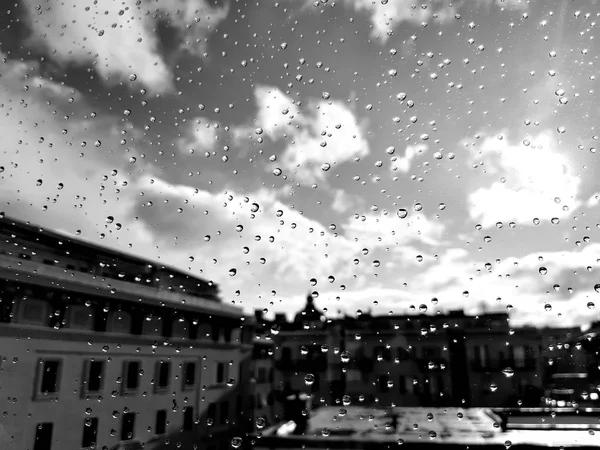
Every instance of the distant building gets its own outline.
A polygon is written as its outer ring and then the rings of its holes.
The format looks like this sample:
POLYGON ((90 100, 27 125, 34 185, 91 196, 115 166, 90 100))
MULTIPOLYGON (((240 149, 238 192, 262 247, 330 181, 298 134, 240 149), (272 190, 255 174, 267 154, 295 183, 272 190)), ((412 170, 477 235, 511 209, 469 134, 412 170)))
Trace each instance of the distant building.
POLYGON ((243 393, 252 352, 251 335, 244 326, 241 309, 220 301, 217 286, 184 272, 68 237, 4 217, 0 222, 0 428, 0 448, 8 450, 53 450, 91 448, 112 448, 122 441, 156 442, 157 448, 167 439, 197 444, 206 449, 225 450, 239 430, 238 418, 252 415, 251 405, 243 393))
MULTIPOLYGON (((373 316, 367 314, 339 319, 324 319, 310 295, 305 306, 290 323, 279 317, 273 324, 279 331, 273 338, 277 344, 275 351, 275 386, 282 396, 292 393, 304 392, 313 395, 312 403, 315 407, 354 404, 388 406, 489 406, 500 407, 541 406, 546 384, 556 343, 563 341, 574 333, 573 329, 510 328, 508 314, 485 314, 469 316, 460 311, 434 315, 401 315, 373 316)), ((583 352, 578 357, 585 360, 583 352)))

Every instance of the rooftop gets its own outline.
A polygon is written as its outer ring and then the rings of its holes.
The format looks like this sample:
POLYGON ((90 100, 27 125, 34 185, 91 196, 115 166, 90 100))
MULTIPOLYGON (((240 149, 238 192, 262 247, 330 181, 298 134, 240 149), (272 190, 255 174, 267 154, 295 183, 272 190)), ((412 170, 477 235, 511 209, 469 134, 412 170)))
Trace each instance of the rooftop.
MULTIPOLYGON (((400 407, 389 409, 350 406, 345 408, 335 407, 324 407, 313 411, 305 435, 293 435, 285 424, 273 427, 265 431, 259 443, 269 447, 294 447, 304 445, 308 448, 348 448, 348 440, 353 442, 352 448, 363 448, 386 444, 418 443, 476 445, 506 445, 507 441, 514 445, 583 446, 600 446, 600 439, 589 430, 600 428, 600 417, 576 417, 577 424, 567 422, 563 428, 560 416, 547 421, 546 425, 554 421, 554 430, 547 426, 536 429, 509 429, 504 432, 501 426, 502 419, 491 410, 486 408, 446 408, 400 407), (392 414, 397 416, 396 428, 392 428, 392 414), (290 445, 295 440, 297 445, 290 445)), ((536 416, 530 423, 539 424, 541 416, 536 416)), ((518 420, 522 423, 528 423, 521 416, 518 420)))

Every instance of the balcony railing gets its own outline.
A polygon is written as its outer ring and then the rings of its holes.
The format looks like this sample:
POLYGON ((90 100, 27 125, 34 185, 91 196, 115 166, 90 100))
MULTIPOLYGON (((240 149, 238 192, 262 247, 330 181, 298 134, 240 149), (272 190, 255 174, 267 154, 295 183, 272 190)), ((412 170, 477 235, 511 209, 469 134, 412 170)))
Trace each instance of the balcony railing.
POLYGON ((478 361, 476 360, 472 362, 471 366, 473 371, 501 371, 509 368, 515 371, 530 371, 538 369, 535 358, 528 358, 521 361, 516 361, 513 359, 503 359, 491 361, 478 361))
POLYGON ((418 366, 421 371, 434 371, 445 370, 447 366, 447 361, 445 358, 438 357, 434 358, 420 358, 416 360, 418 366))

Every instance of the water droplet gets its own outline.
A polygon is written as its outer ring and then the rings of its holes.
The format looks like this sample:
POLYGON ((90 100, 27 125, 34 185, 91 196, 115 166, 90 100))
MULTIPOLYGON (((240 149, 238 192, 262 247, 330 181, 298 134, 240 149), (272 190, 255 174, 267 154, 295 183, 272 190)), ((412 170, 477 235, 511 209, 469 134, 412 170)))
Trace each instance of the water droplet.
POLYGON ((332 166, 328 163, 324 163, 321 167, 322 171, 329 171, 331 167, 332 166))
POLYGON ((402 219, 406 218, 408 214, 407 210, 402 208, 397 211, 397 216, 402 219))
POLYGON ((231 277, 235 276, 237 274, 237 270, 234 268, 233 268, 228 271, 230 272, 228 272, 231 277))
POLYGON ((417 202, 414 206, 414 210, 417 211, 421 211, 423 207, 422 204, 418 203, 417 202))
POLYGON ((306 385, 309 386, 313 384, 315 380, 315 376, 312 374, 307 374, 304 379, 306 385))
POLYGON ((542 275, 546 275, 547 273, 547 268, 545 267, 540 267, 539 269, 539 273, 542 275))
POLYGON ((242 438, 240 437, 234 437, 231 442, 231 446, 236 449, 241 447, 242 445, 242 438))
POLYGON ((351 356, 349 352, 347 351, 345 351, 340 354, 340 358, 343 363, 348 363, 350 360, 350 356, 351 356))
POLYGON ((509 378, 513 376, 514 374, 514 370, 512 368, 508 367, 504 369, 503 369, 502 373, 507 377, 509 378))

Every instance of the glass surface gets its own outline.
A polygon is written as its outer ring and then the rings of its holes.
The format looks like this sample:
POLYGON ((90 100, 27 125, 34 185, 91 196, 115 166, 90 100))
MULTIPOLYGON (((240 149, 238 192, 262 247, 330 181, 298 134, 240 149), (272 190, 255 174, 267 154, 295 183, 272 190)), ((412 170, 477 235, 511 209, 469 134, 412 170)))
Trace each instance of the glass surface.
POLYGON ((169 449, 384 448, 427 445, 584 447, 600 445, 600 296, 599 145, 597 1, 543 0, 10 0, 0 4, 0 446, 7 450, 108 449, 169 449))

